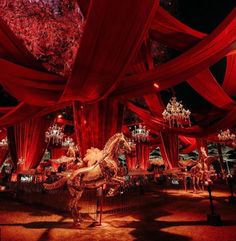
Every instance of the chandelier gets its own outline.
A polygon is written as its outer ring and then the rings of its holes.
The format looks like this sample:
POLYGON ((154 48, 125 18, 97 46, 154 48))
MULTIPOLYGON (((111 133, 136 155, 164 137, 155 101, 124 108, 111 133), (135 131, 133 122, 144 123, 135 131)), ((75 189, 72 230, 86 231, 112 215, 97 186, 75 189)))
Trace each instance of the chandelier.
POLYGON ((0 141, 0 147, 7 147, 8 143, 7 137, 6 137, 0 141))
POLYGON ((139 124, 137 128, 135 125, 133 132, 132 130, 132 139, 136 142, 147 142, 149 139, 149 134, 150 130, 148 130, 147 131, 146 126, 139 124))
POLYGON ((230 130, 228 129, 224 131, 221 130, 219 134, 218 133, 218 137, 219 141, 223 141, 224 142, 229 141, 233 141, 234 143, 235 139, 235 136, 236 138, 235 134, 231 134, 230 130))
POLYGON ((61 144, 63 140, 64 135, 63 130, 64 129, 56 124, 53 124, 53 125, 49 127, 47 131, 45 133, 45 141, 49 143, 51 140, 52 142, 52 144, 61 144))
POLYGON ((171 127, 182 127, 183 129, 183 125, 187 124, 190 126, 191 126, 190 115, 191 114, 190 110, 186 110, 183 106, 181 102, 182 101, 178 102, 176 99, 176 97, 172 97, 162 114, 165 122, 168 122, 170 128, 171 127))
POLYGON ((72 138, 70 137, 66 137, 62 143, 62 146, 66 147, 70 146, 74 146, 75 144, 72 138))

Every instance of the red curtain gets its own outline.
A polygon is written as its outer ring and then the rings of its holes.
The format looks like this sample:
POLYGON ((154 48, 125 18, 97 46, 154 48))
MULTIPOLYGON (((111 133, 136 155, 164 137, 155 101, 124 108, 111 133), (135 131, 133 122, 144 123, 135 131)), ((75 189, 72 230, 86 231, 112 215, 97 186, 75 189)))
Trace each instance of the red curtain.
POLYGON ((127 166, 129 171, 135 169, 137 164, 137 157, 136 152, 131 152, 130 154, 126 155, 126 160, 127 166))
POLYGON ((76 134, 77 142, 80 146, 82 157, 88 148, 95 147, 100 149, 104 149, 103 148, 106 142, 110 137, 116 133, 121 131, 122 126, 123 112, 123 107, 120 103, 115 100, 111 99, 106 99, 97 103, 91 104, 81 104, 78 102, 74 102, 73 106, 74 114, 74 123, 76 134))
POLYGON ((160 135, 162 140, 163 146, 160 148, 161 152, 164 162, 168 164, 170 169, 175 168, 173 167, 178 167, 179 156, 178 143, 178 135, 173 134, 171 133, 167 133, 161 132, 161 134, 160 135))
POLYGON ((136 165, 138 165, 140 169, 145 170, 147 170, 149 165, 149 158, 150 152, 149 145, 147 144, 137 143, 136 146, 136 152, 137 160, 136 165))
POLYGON ((16 158, 12 158, 14 163, 18 162, 18 171, 22 170, 26 170, 34 168, 38 165, 41 160, 44 153, 46 147, 45 138, 45 132, 47 129, 51 120, 46 118, 39 118, 35 119, 31 119, 27 121, 15 125, 13 129, 10 129, 9 138, 10 146, 11 144, 10 150, 11 156, 16 158))
MULTIPOLYGON (((0 167, 1 167, 3 163, 6 158, 9 151, 8 152, 8 147, 0 147, 0 167)), ((3 129, 0 129, 0 141, 3 139, 7 137, 7 131, 4 127, 3 129)))

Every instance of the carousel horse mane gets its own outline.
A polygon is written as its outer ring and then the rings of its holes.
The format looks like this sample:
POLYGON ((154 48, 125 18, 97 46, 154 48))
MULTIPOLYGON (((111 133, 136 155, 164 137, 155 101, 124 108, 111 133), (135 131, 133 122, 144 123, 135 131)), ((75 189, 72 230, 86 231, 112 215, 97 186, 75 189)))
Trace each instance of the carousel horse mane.
POLYGON ((103 157, 103 151, 97 148, 92 147, 89 149, 87 149, 85 156, 83 159, 83 161, 86 165, 87 166, 91 166, 93 165, 99 160, 103 157))

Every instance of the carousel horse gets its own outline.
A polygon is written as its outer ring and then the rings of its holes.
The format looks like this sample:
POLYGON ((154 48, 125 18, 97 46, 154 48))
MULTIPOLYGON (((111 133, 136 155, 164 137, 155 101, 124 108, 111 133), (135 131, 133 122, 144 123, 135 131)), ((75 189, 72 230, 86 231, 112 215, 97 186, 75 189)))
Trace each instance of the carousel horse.
POLYGON ((58 188, 62 186, 66 183, 68 187, 71 198, 69 205, 70 210, 74 221, 74 225, 79 225, 82 220, 79 211, 79 207, 78 205, 84 189, 96 189, 105 185, 110 182, 116 182, 122 184, 124 183, 124 179, 123 179, 117 175, 118 171, 119 162, 118 158, 120 154, 124 154, 126 152, 130 152, 131 148, 129 144, 122 133, 117 133, 110 138, 105 145, 104 149, 100 151, 96 148, 92 148, 87 151, 87 154, 84 159, 85 160, 89 161, 89 165, 87 167, 79 168, 78 170, 74 170, 70 173, 66 173, 66 175, 56 182, 51 184, 44 184, 44 189, 50 190, 58 188))
POLYGON ((215 160, 218 158, 211 156, 207 156, 207 155, 204 149, 202 148, 201 150, 202 154, 200 158, 197 162, 197 164, 193 166, 190 170, 191 175, 192 179, 193 188, 194 192, 197 192, 197 189, 202 190, 204 190, 204 185, 213 183, 212 182, 211 178, 211 173, 209 169, 210 164, 215 160))

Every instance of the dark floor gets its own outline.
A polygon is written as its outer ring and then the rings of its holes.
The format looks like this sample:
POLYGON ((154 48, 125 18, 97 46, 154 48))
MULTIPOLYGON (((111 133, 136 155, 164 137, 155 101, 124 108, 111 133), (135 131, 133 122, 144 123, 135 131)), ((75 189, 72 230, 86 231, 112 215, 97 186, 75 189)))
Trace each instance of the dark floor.
MULTIPOLYGON (((0 213, 1 241, 5 240, 10 241, 23 241, 27 240, 32 241, 61 240, 65 241, 80 240, 94 240, 99 241, 122 240, 127 241, 131 240, 144 241, 191 241, 236 241, 236 205, 231 205, 227 203, 228 190, 222 191, 213 190, 215 211, 220 214, 223 224, 222 226, 212 226, 207 224, 206 219, 207 213, 210 213, 208 195, 207 191, 196 194, 190 191, 176 190, 171 189, 159 190, 157 189, 152 192, 152 198, 157 199, 157 203, 148 205, 135 211, 128 211, 121 213, 103 215, 102 226, 98 227, 89 227, 92 221, 87 217, 80 228, 74 228, 70 216, 66 213, 56 213, 52 211, 37 207, 16 202, 4 197, 0 197, 0 213)), ((150 192, 149 197, 143 196, 139 198, 150 200, 150 192)))

